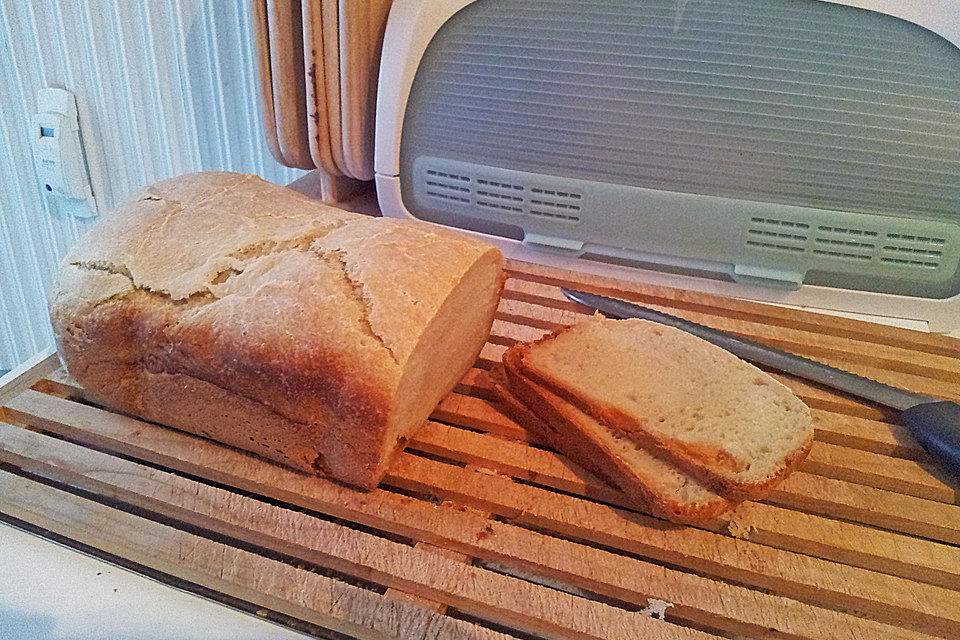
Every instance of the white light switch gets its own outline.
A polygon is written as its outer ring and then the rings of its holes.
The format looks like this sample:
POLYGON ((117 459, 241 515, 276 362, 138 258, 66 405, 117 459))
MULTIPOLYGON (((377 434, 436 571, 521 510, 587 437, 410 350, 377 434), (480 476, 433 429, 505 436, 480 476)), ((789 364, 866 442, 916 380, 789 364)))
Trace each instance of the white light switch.
POLYGON ((89 174, 82 147, 75 95, 63 89, 48 88, 38 91, 38 112, 33 119, 31 135, 36 175, 44 192, 67 199, 85 201, 89 206, 71 208, 75 215, 89 217, 97 215, 97 208, 90 184, 89 174))

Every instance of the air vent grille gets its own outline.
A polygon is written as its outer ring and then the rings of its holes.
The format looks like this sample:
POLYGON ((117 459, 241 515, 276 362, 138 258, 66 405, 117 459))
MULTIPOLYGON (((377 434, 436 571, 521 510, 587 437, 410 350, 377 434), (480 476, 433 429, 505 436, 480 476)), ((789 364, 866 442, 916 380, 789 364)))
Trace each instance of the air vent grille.
POLYGON ((434 201, 435 206, 441 208, 455 205, 461 211, 468 207, 488 214, 504 214, 528 216, 544 219, 554 222, 576 223, 581 220, 583 197, 581 193, 561 188, 552 188, 542 185, 531 187, 509 177, 499 177, 486 170, 475 174, 457 167, 449 167, 433 164, 423 167, 420 181, 421 193, 434 201))
POLYGON ((889 268, 916 269, 936 269, 940 267, 943 254, 947 244, 947 238, 899 233, 885 233, 879 229, 859 228, 850 226, 820 225, 813 227, 808 223, 798 220, 758 217, 751 217, 744 244, 754 249, 800 255, 808 253, 822 258, 862 264, 882 264, 889 268))
POLYGON ((905 267, 925 269, 937 269, 940 265, 946 243, 945 238, 895 233, 887 233, 880 257, 880 262, 905 267))

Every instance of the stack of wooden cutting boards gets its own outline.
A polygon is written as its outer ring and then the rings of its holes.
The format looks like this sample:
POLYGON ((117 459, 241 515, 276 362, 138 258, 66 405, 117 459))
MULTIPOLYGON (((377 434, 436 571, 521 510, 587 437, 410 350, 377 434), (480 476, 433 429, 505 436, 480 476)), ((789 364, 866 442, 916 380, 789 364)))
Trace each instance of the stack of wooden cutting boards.
POLYGON ((252 0, 263 112, 268 143, 275 158, 286 166, 319 170, 341 185, 349 185, 351 180, 371 180, 373 176, 373 140, 376 92, 381 46, 391 0, 252 0))

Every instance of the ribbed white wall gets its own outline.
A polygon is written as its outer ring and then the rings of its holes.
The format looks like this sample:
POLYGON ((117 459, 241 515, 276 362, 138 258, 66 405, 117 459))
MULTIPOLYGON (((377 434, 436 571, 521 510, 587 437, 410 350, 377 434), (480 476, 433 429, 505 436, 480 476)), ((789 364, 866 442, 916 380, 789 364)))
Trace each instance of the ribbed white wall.
POLYGON ((0 369, 11 368, 51 342, 44 297, 61 257, 89 223, 76 218, 40 189, 34 175, 28 135, 38 89, 57 86, 76 93, 87 156, 100 206, 108 209, 141 186, 174 174, 202 169, 225 169, 256 173, 282 185, 303 173, 277 164, 266 149, 257 86, 249 1, 241 0, 0 0, 0 369))

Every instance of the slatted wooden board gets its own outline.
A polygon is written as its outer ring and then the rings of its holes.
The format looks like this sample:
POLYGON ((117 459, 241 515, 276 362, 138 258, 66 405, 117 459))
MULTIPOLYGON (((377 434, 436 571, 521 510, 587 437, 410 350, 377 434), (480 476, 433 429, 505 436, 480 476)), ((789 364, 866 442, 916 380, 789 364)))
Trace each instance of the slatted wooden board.
POLYGON ((960 397, 960 340, 655 286, 628 284, 513 262, 492 335, 477 363, 398 458, 379 489, 369 494, 289 471, 242 452, 98 408, 60 369, 55 356, 39 359, 0 389, 0 513, 4 519, 183 586, 326 637, 397 638, 742 638, 867 639, 960 637, 960 512, 956 482, 946 479, 888 412, 779 375, 813 410, 817 441, 806 464, 763 501, 744 504, 730 515, 699 527, 676 526, 629 509, 619 495, 541 444, 503 414, 491 395, 485 373, 509 345, 582 318, 587 311, 563 299, 556 285, 564 283, 632 300, 800 353, 912 390, 954 400, 960 397), (654 599, 670 604, 662 621, 642 612, 654 599))

